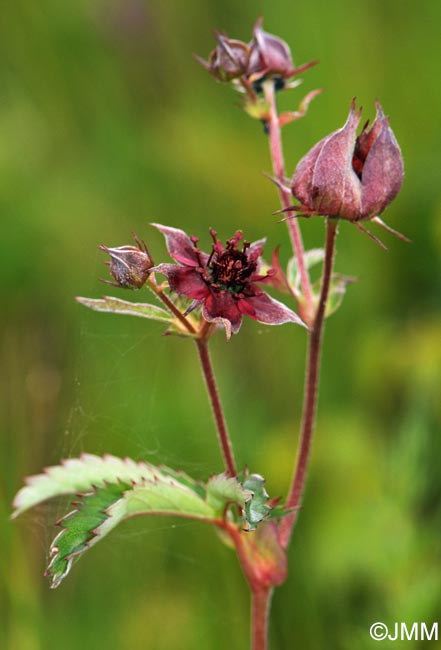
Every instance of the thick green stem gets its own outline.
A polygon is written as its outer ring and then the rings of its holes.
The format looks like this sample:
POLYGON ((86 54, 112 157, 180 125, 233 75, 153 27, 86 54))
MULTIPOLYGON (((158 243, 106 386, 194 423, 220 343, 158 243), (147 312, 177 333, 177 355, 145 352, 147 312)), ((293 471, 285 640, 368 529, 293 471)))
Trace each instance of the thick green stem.
POLYGON ((287 500, 286 507, 295 509, 292 514, 284 518, 280 526, 280 537, 283 548, 288 547, 293 528, 296 522, 301 503, 306 480, 314 430, 318 396, 321 351, 326 307, 331 279, 335 249, 335 242, 337 231, 337 220, 327 219, 326 230, 325 255, 320 298, 312 329, 309 334, 308 357, 306 373, 300 445, 295 469, 287 500))

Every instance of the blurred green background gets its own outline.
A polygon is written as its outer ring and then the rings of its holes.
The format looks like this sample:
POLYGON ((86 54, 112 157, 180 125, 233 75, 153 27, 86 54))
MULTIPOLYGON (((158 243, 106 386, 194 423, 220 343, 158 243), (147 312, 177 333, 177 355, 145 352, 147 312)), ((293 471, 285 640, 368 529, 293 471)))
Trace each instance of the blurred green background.
MULTIPOLYGON (((341 224, 336 270, 359 277, 326 330, 318 427, 306 499, 290 552, 290 577, 275 595, 271 630, 272 650, 362 650, 377 647, 367 633, 373 621, 441 621, 440 542, 441 457, 440 418, 441 371, 439 133, 440 108, 439 33, 441 6, 436 0, 290 1, 206 0, 156 2, 145 0, 14 1, 4 5, 0 27, 0 172, 2 304, 0 374, 2 402, 0 416, 0 648, 7 650, 142 650, 242 650, 248 646, 248 594, 233 553, 221 545, 210 528, 180 520, 145 518, 127 522, 82 559, 59 590, 51 591, 42 575, 54 522, 63 512, 62 504, 49 504, 13 523, 8 520, 11 501, 24 476, 81 451, 114 453, 168 464, 203 479, 222 468, 193 344, 161 336, 162 326, 146 321, 89 312, 74 302, 74 295, 101 296, 106 272, 97 244, 129 244, 131 229, 147 240, 157 260, 163 255, 163 239, 147 225, 152 220, 184 228, 208 243, 208 226, 216 227, 224 239, 240 226, 250 240, 268 234, 268 250, 280 242, 283 261, 290 255, 286 230, 271 213, 279 207, 275 189, 259 172, 271 169, 263 128, 235 107, 234 91, 215 83, 191 58, 192 51, 205 56, 213 46, 213 26, 247 41, 255 18, 264 12, 266 29, 288 40, 297 64, 318 58, 321 64, 305 74, 303 87, 280 97, 282 108, 293 108, 307 91, 321 86, 327 91, 312 104, 307 118, 285 128, 287 170, 320 138, 343 124, 353 95, 365 108, 364 117, 374 117, 374 99, 380 99, 401 145, 406 163, 406 183, 385 219, 414 240, 411 246, 380 233, 391 249, 386 253, 348 224, 341 224)), ((305 358, 305 332, 295 327, 266 328, 247 319, 239 335, 226 345, 222 334, 213 341, 213 356, 239 462, 266 476, 270 495, 286 493, 296 446, 305 358)), ((301 222, 307 246, 322 245, 323 221, 301 222)), ((140 301, 141 295, 115 290, 115 295, 140 301)), ((405 644, 408 650, 427 646, 414 640, 405 644)))

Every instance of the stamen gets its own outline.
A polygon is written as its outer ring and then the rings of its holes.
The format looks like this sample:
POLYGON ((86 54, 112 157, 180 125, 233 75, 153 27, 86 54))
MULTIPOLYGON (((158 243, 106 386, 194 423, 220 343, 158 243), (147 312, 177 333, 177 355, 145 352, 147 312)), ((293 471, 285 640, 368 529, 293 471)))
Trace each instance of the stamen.
POLYGON ((213 258, 215 251, 215 243, 214 245, 213 243, 211 252, 207 261, 207 267, 209 267, 213 258))
POLYGON ((239 242, 243 239, 243 235, 242 231, 238 230, 232 238, 227 241, 227 249, 236 249, 239 242))
POLYGON ((190 240, 192 241, 194 250, 200 267, 203 268, 204 264, 201 257, 201 252, 198 246, 199 238, 191 235, 190 240))

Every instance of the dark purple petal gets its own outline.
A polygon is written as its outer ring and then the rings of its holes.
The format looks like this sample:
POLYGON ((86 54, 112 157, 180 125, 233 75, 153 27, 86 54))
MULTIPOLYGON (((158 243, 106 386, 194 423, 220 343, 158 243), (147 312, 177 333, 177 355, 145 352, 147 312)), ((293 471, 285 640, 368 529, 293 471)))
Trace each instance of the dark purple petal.
POLYGON ((279 74, 283 77, 290 77, 293 71, 293 64, 290 49, 286 42, 274 35, 264 31, 262 28, 262 19, 260 18, 256 23, 253 31, 254 39, 251 45, 251 49, 250 62, 248 72, 257 78, 266 74, 279 74))
POLYGON ((200 262, 193 243, 189 236, 182 230, 154 223, 151 225, 158 229, 165 237, 167 249, 171 256, 177 261, 187 266, 196 267, 200 266, 200 262))
POLYGON ((332 216, 339 216, 350 220, 358 217, 360 212, 361 198, 361 183, 353 169, 352 162, 356 138, 356 131, 360 118, 360 113, 356 111, 353 103, 349 115, 344 127, 327 138, 317 157, 312 178, 312 207, 320 214, 332 216))
POLYGON ((300 160, 295 170, 291 185, 291 190, 294 197, 300 201, 302 205, 311 207, 312 199, 312 183, 315 166, 318 157, 327 141, 333 135, 331 134, 321 140, 300 160))
POLYGON ((252 276, 250 281, 269 284, 276 289, 285 293, 290 293, 290 288, 284 271, 281 265, 279 257, 279 246, 277 246, 273 252, 271 260, 271 266, 268 270, 266 275, 262 276, 252 276))
POLYGON ((356 140, 353 162, 353 168, 361 178, 361 176, 366 158, 381 129, 384 116, 381 110, 377 108, 377 115, 373 125, 369 130, 368 127, 368 123, 363 127, 362 131, 356 140))
POLYGON ((250 318, 255 318, 256 314, 255 310, 251 305, 249 302, 249 297, 245 298, 241 298, 237 300, 237 306, 240 312, 245 315, 252 317, 250 318))
POLYGON ((204 299, 210 293, 208 287, 198 272, 192 268, 179 266, 174 264, 162 264, 150 270, 164 274, 167 278, 171 289, 182 295, 198 300, 204 299))
POLYGON ((244 74, 248 68, 249 54, 249 49, 246 44, 238 40, 230 39, 224 35, 217 33, 218 42, 218 46, 212 55, 211 62, 211 69, 214 75, 221 81, 230 81, 244 74))
POLYGON ((257 321, 269 325, 277 325, 292 322, 307 327, 298 315, 282 303, 274 299, 267 294, 263 292, 261 294, 245 298, 240 301, 242 303, 247 302, 246 307, 241 303, 240 309, 244 314, 247 308, 247 314, 257 321), (251 314, 251 309, 255 313, 251 314))
POLYGON ((204 302, 202 314, 205 319, 210 322, 218 322, 224 325, 226 331, 227 339, 231 338, 231 333, 238 333, 242 322, 242 316, 237 306, 237 302, 229 291, 221 291, 219 292, 211 292, 204 302))
POLYGON ((368 219, 381 214, 398 193, 402 184, 404 173, 403 161, 400 148, 389 125, 388 118, 384 117, 381 107, 377 102, 377 116, 372 130, 377 129, 378 135, 369 150, 362 172, 362 192, 361 215, 363 219, 368 219))

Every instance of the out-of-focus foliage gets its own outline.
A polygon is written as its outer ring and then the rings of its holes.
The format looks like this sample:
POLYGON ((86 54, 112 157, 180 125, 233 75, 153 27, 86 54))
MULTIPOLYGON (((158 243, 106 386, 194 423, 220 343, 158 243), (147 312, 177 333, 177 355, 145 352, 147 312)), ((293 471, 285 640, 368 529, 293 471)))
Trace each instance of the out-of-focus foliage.
MULTIPOLYGON (((279 207, 275 188, 259 172, 270 169, 266 138, 259 124, 236 109, 234 92, 214 82, 191 58, 192 51, 205 56, 213 46, 212 26, 246 40, 259 11, 265 13, 265 28, 290 42, 296 65, 318 57, 320 65, 305 73, 303 87, 279 98, 283 110, 293 109, 306 91, 321 86, 327 91, 313 102, 306 118, 284 129, 288 171, 316 141, 343 123, 353 95, 372 119, 375 99, 380 99, 402 148, 406 167, 405 187, 383 218, 414 240, 411 246, 380 233, 391 249, 386 254, 349 224, 341 224, 336 271, 359 278, 347 292, 343 305, 327 322, 318 427, 306 500, 292 544, 289 579, 275 594, 271 649, 348 650, 374 647, 367 633, 372 621, 440 621, 440 458, 441 330, 440 295, 441 203, 439 191, 439 30, 441 7, 437 1, 311 0, 307 3, 212 0, 162 3, 145 0, 78 0, 74 2, 15 0, 3 8, 0 29, 0 206, 2 213, 0 261, 2 279, 0 457, 0 647, 9 650, 56 650, 62 638, 64 650, 90 649, 241 650, 248 644, 248 595, 233 555, 206 526, 169 519, 128 521, 86 557, 71 578, 54 594, 42 577, 52 523, 64 510, 50 505, 14 524, 9 521, 10 501, 24 476, 71 454, 108 452, 180 467, 198 479, 223 470, 192 341, 161 337, 162 324, 91 312, 73 301, 75 294, 99 298, 104 290, 97 278, 107 276, 96 245, 118 246, 131 243, 131 229, 147 242, 156 262, 163 254, 163 241, 147 224, 156 220, 200 235, 202 248, 209 243, 208 226, 214 226, 224 240, 240 226, 251 241, 268 234, 269 250, 280 242, 283 263, 291 256, 285 227, 271 213, 279 207)), ((218 335, 213 353, 239 462, 266 476, 270 495, 286 493, 298 431, 305 350, 305 331, 291 326, 267 328, 248 321, 228 345, 218 335)), ((323 223, 320 219, 301 222, 308 249, 323 246, 323 223)))

